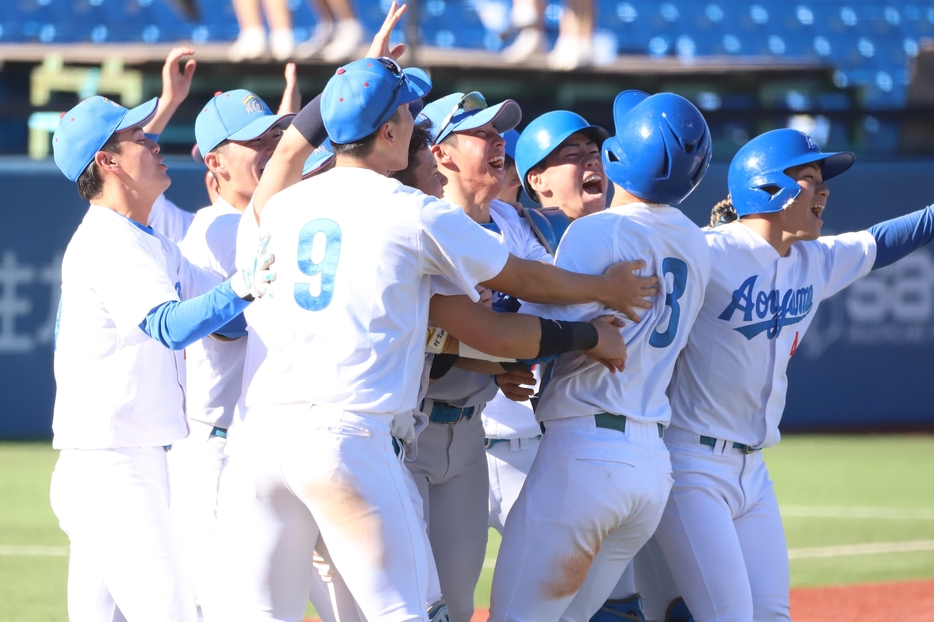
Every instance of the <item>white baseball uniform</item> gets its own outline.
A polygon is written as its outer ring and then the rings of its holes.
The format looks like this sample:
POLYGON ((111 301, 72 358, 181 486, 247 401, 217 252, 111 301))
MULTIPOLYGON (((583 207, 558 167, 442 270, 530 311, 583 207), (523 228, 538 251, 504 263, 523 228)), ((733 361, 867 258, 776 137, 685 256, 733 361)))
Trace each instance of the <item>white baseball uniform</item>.
MULTIPOLYGON (((186 347, 186 399, 189 436, 173 444, 168 460, 173 495, 171 507, 199 602, 207 599, 214 575, 214 523, 219 478, 226 458, 224 451, 226 436, 240 393, 246 345, 246 338, 227 341, 207 337, 186 347)), ((216 278, 218 284, 236 272, 236 235, 241 213, 219 197, 216 203, 198 211, 179 247, 186 258, 216 278)), ((215 598, 224 598, 218 591, 221 586, 213 586, 215 598)))
POLYGON ((773 487, 759 449, 772 446, 780 440, 778 425, 784 408, 787 385, 786 367, 812 320, 820 302, 870 272, 877 248, 873 236, 865 231, 793 243, 788 255, 782 258, 770 244, 746 226, 738 222, 705 231, 711 254, 712 272, 702 308, 675 369, 670 389, 672 420, 664 439, 671 453, 674 485, 656 536, 686 603, 697 621, 789 620, 789 568, 783 529, 773 487))
POLYGON ((162 194, 156 200, 152 207, 149 218, 148 225, 152 228, 178 244, 185 238, 187 232, 193 221, 195 215, 180 208, 162 194))
MULTIPOLYGON (((480 415, 488 401, 498 394, 498 390, 491 376, 454 368, 428 388, 421 406, 422 412, 433 418, 418 438, 418 451, 414 458, 406 463, 414 477, 423 501, 431 547, 437 567, 442 591, 452 622, 469 622, 473 613, 473 597, 485 558, 489 519, 489 482, 487 460, 484 448, 484 430, 480 415), (444 423, 435 419, 459 411, 462 417, 458 422, 444 423)), ((484 225, 508 252, 522 258, 552 262, 551 258, 512 206, 495 200, 490 205, 491 224, 484 225)))
MULTIPOLYGON (((652 309, 644 312, 640 323, 631 323, 621 329, 629 351, 625 372, 614 374, 579 353, 561 355, 546 374, 536 412, 537 419, 545 424, 545 432, 533 466, 507 521, 493 580, 490 621, 587 620, 603 604, 629 562, 654 531, 663 510, 671 482, 669 458, 661 434, 671 415, 665 392, 679 352, 702 301, 710 270, 709 252, 699 229, 675 207, 631 203, 573 221, 560 243, 555 262, 559 267, 586 274, 600 274, 613 263, 636 258, 646 259, 645 274, 657 274, 665 281, 652 309)), ((608 313, 600 304, 565 306, 525 305, 521 311, 562 320, 589 320, 608 313)))
POLYGON ((251 327, 245 371, 245 413, 221 483, 221 498, 230 485, 230 504, 218 517, 223 540, 229 543, 228 581, 232 593, 230 619, 296 619, 301 616, 308 590, 313 548, 319 532, 365 617, 371 622, 393 619, 425 620, 428 571, 423 529, 410 499, 403 469, 393 450, 389 433, 394 414, 411 412, 416 406, 423 363, 431 275, 444 275, 476 300, 475 285, 496 275, 506 263, 508 251, 458 209, 366 169, 340 167, 278 193, 263 211, 262 228, 272 236, 270 248, 277 256, 278 279, 255 313, 248 316, 251 327), (278 519, 280 528, 273 533, 250 533, 250 513, 278 519), (264 359, 257 364, 249 359, 255 353, 264 359))
POLYGON ((143 332, 139 325, 153 309, 163 303, 199 295, 209 287, 202 274, 184 259, 173 241, 105 207, 92 204, 65 251, 62 268, 62 299, 56 335, 55 370, 57 389, 53 423, 53 447, 62 450, 52 478, 51 504, 71 542, 68 601, 71 620, 116 620, 120 614, 131 620, 198 620, 191 583, 168 509, 170 500, 165 447, 188 435, 184 410, 184 362, 181 352, 171 351, 143 332))

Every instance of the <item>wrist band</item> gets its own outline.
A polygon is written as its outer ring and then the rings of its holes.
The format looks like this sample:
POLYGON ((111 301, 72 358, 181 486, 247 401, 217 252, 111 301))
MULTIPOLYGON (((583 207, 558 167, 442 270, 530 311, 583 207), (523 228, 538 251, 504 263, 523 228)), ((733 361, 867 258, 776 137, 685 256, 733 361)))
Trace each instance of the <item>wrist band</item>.
POLYGON ((320 94, 306 104, 302 109, 292 120, 292 127, 298 130, 308 143, 315 148, 317 148, 322 145, 328 136, 322 120, 320 105, 321 103, 321 96, 320 94))
POLYGON ((574 322, 540 319, 541 327, 540 349, 537 358, 543 358, 557 355, 574 350, 588 350, 594 348, 599 340, 599 335, 595 326, 587 322, 574 322))

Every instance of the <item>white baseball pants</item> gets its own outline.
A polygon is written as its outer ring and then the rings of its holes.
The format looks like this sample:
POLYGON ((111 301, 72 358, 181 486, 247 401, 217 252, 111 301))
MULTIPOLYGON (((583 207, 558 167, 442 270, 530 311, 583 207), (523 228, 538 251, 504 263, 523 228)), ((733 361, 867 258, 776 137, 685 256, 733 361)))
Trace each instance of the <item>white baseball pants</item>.
POLYGON ((226 460, 224 449, 226 438, 211 435, 214 425, 189 420, 189 436, 173 444, 167 456, 172 495, 170 508, 183 553, 195 588, 196 599, 200 605, 211 598, 225 598, 220 586, 216 586, 215 555, 215 513, 220 475, 226 460))
POLYGON ((626 422, 626 432, 597 428, 593 416, 583 416, 546 422, 546 431, 526 482, 508 518, 494 574, 491 598, 491 622, 540 622, 589 620, 610 594, 632 558, 655 531, 671 486, 669 455, 654 423, 626 422))
POLYGON ((114 622, 128 620, 135 622, 198 622, 193 588, 169 510, 170 495, 164 447, 88 450, 62 450, 52 477, 50 498, 53 510, 71 541, 68 586, 68 609, 70 622, 114 622))
POLYGON ((230 456, 222 477, 218 506, 218 541, 223 544, 222 567, 229 596, 226 610, 218 620, 274 620, 297 622, 302 619, 312 579, 314 548, 320 534, 364 616, 371 622, 427 622, 425 603, 428 579, 427 551, 401 466, 393 451, 390 436, 391 415, 363 415, 315 406, 297 406, 250 410, 243 421, 237 453, 230 456))
POLYGON ((521 438, 497 443, 486 450, 489 479, 489 526, 495 529, 502 535, 506 519, 519 494, 531 467, 541 442, 541 438, 521 438))
POLYGON ((714 447, 701 444, 699 435, 669 427, 665 439, 670 451, 675 482, 656 535, 681 594, 697 622, 769 622, 790 620, 789 607, 790 580, 786 541, 773 486, 760 452, 745 454, 729 441, 719 440, 714 447))

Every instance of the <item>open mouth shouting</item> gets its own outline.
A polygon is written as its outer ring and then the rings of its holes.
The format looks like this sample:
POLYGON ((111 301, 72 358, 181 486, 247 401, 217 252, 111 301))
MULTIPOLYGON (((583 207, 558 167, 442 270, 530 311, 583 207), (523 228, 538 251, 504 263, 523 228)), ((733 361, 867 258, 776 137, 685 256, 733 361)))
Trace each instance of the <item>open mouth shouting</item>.
POLYGON ((593 195, 599 195, 603 194, 603 176, 597 173, 592 173, 584 178, 582 185, 582 188, 586 194, 593 195))
POLYGON ((819 219, 821 219, 822 214, 826 206, 822 204, 816 204, 811 207, 812 213, 819 219))
POLYGON ((500 155, 501 156, 494 156, 488 160, 488 164, 497 171, 504 172, 505 166, 505 160, 504 156, 500 155))

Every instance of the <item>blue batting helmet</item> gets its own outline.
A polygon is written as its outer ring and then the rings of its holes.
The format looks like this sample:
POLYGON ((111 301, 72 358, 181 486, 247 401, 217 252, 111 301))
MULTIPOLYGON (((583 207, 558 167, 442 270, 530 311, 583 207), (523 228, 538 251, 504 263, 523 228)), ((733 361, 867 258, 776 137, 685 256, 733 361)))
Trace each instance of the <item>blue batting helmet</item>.
POLYGON ((737 152, 730 165, 728 173, 728 185, 733 204, 739 217, 754 214, 780 212, 800 194, 800 188, 795 180, 786 174, 788 168, 810 163, 820 163, 825 181, 846 171, 855 161, 854 153, 838 152, 823 153, 810 136, 794 129, 780 129, 767 132, 752 139, 737 152))
POLYGON ((604 128, 590 124, 578 114, 564 110, 549 112, 533 120, 522 132, 516 145, 515 158, 519 176, 526 191, 533 200, 539 202, 537 195, 527 182, 527 173, 540 163, 565 140, 574 133, 582 132, 593 138, 600 147, 609 134, 604 128))
POLYGON ((662 93, 650 96, 642 91, 626 91, 619 94, 614 103, 614 117, 616 135, 606 140, 603 146, 604 169, 609 179, 630 193, 648 202, 677 206, 693 191, 703 178, 712 157, 711 136, 705 120, 696 107, 683 97, 670 93, 662 93))

